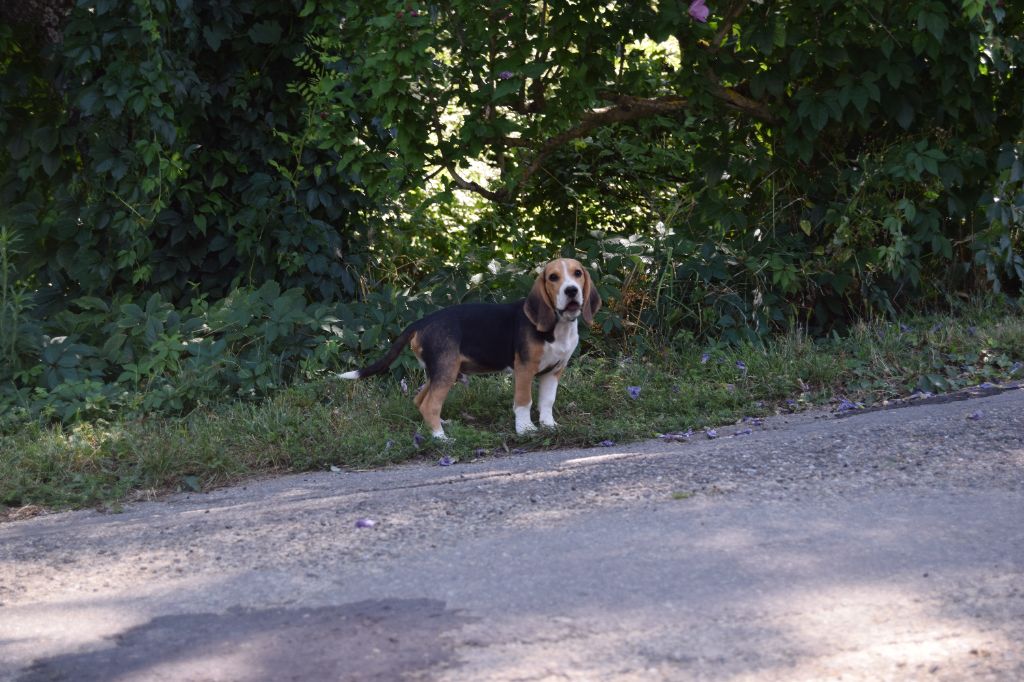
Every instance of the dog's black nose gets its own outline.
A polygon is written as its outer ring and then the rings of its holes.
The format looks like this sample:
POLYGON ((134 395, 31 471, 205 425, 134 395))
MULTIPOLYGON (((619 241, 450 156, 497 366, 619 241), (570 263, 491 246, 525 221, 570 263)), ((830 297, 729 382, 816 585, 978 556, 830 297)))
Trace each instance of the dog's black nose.
POLYGON ((567 286, 564 291, 567 297, 571 299, 575 298, 579 291, 578 287, 574 286, 567 286))

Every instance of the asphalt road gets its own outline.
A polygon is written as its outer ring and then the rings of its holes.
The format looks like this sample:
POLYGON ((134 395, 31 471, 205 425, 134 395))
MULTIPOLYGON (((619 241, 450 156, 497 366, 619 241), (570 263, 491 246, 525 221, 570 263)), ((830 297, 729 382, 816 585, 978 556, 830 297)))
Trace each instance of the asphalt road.
POLYGON ((203 494, 132 504, 122 513, 74 512, 0 524, 0 680, 800 680, 1024 680, 1024 389, 985 397, 837 417, 822 411, 718 429, 719 438, 528 454, 444 467, 422 463, 378 471, 292 475, 203 494))

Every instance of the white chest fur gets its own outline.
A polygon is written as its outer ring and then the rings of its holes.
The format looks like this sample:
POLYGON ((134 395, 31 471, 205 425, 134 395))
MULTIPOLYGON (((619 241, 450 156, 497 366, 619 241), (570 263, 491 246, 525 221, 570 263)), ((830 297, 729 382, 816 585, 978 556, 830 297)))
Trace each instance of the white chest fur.
POLYGON ((559 321, 553 330, 554 340, 550 342, 545 342, 538 370, 543 371, 550 369, 564 368, 578 344, 579 339, 576 320, 571 321, 559 321))

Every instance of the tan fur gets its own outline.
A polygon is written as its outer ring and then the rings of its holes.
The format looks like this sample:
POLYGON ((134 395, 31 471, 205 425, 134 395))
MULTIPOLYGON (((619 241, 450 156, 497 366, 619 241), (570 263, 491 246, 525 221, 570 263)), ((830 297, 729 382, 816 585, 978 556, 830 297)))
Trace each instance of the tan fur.
POLYGON ((515 358, 514 375, 514 406, 524 407, 532 404, 532 386, 533 380, 539 370, 539 363, 542 351, 542 345, 531 343, 528 356, 525 360, 520 354, 515 358))

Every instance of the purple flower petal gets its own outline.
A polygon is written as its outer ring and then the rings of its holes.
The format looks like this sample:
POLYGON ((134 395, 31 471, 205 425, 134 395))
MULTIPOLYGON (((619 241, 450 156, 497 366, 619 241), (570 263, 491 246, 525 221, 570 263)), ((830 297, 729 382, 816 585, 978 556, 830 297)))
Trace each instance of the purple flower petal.
POLYGON ((414 447, 419 448, 424 441, 424 437, 418 432, 413 434, 413 443, 414 447))
POLYGON ((692 19, 702 23, 706 23, 709 15, 709 9, 706 5, 704 0, 693 0, 689 6, 688 12, 692 19))
POLYGON ((507 71, 501 71, 498 75, 499 80, 507 80, 513 77, 515 73, 505 70, 507 71))
POLYGON ((630 386, 626 388, 630 397, 635 400, 639 397, 641 390, 641 386, 630 386))
POLYGON ((977 335, 977 330, 975 326, 969 326, 967 329, 968 334, 973 337, 977 335))
POLYGON ((400 379, 400 387, 403 394, 408 394, 408 390, 409 390, 408 384, 405 378, 400 379))
POLYGON ((909 333, 913 331, 913 329, 907 325, 903 323, 899 323, 899 328, 901 333, 909 333))
POLYGON ((1013 363, 1009 370, 1010 375, 1015 374, 1021 370, 1024 366, 1021 362, 1018 361, 1013 363))
POLYGON ((747 366, 745 362, 741 360, 738 360, 735 362, 736 368, 744 372, 748 371, 747 370, 747 366))
POLYGON ((611 440, 602 440, 598 445, 602 447, 610 447, 615 445, 615 442, 611 440))
POLYGON ((438 465, 444 467, 451 466, 454 462, 448 455, 441 457, 438 461, 438 465))
POLYGON ((714 429, 710 429, 706 430, 706 437, 709 439, 716 439, 718 436, 717 431, 714 429))
POLYGON ((358 528, 370 528, 374 527, 377 523, 373 520, 368 518, 360 518, 355 521, 355 526, 358 528))
POLYGON ((968 415, 967 419, 971 420, 976 421, 981 419, 983 415, 981 411, 976 411, 969 415, 968 415))
POLYGON ((701 364, 705 364, 709 361, 710 357, 709 353, 706 352, 701 355, 701 359, 700 360, 701 364))
POLYGON ((752 429, 748 428, 738 431, 733 434, 733 437, 735 437, 743 435, 748 435, 752 433, 752 429))
POLYGON ((387 440, 385 444, 384 449, 385 451, 390 449, 394 444, 394 440, 387 440))
POLYGON ((851 401, 846 398, 842 398, 837 408, 838 412, 844 412, 859 409, 863 407, 863 404, 851 401))

